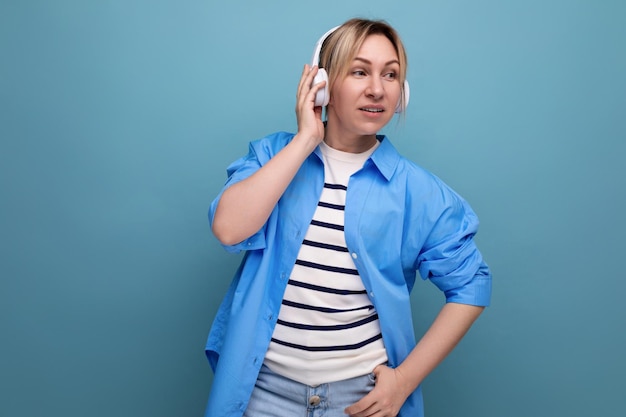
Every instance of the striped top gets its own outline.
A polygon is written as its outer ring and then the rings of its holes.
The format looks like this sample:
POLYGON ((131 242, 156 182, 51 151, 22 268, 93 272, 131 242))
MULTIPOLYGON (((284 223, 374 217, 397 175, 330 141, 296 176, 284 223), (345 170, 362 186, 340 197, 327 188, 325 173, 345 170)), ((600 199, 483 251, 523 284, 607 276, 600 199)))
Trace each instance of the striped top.
POLYGON ((377 145, 365 153, 357 154, 343 152, 330 148, 323 141, 320 147, 325 160, 325 184, 317 207, 302 244, 285 292, 277 323, 264 363, 273 371, 290 379, 312 386, 368 374, 375 366, 388 361, 380 330, 377 313, 368 296, 348 250, 343 233, 346 192, 350 176, 362 167, 377 145))

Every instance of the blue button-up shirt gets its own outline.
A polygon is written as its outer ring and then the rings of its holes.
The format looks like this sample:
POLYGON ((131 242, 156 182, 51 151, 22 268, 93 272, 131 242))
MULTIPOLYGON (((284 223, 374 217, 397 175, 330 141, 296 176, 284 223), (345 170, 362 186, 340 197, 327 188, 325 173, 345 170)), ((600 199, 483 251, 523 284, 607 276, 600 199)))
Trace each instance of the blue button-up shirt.
MULTIPOLYGON (((416 344, 409 298, 418 271, 421 278, 431 280, 445 295, 447 302, 485 306, 489 304, 491 292, 491 275, 472 239, 478 228, 478 219, 467 203, 437 177, 401 156, 386 137, 379 136, 380 145, 366 162, 361 170, 351 176, 347 192, 345 210, 345 240, 371 300, 379 314, 380 325, 391 368, 398 366, 408 355, 416 344)), ((206 353, 215 374, 206 412, 207 417, 236 417, 244 412, 273 333, 285 289, 299 250, 322 191, 324 180, 323 160, 319 148, 306 159, 282 196, 262 229, 241 243, 224 247, 231 252, 245 251, 244 258, 216 315, 206 344, 206 353)), ((281 132, 250 143, 249 154, 228 166, 228 179, 224 189, 248 177, 265 164, 293 138, 294 134, 281 132)), ((407 417, 423 417, 422 393, 419 387, 406 401, 399 415, 407 417)), ((211 204, 209 215, 211 224, 221 193, 211 204)))

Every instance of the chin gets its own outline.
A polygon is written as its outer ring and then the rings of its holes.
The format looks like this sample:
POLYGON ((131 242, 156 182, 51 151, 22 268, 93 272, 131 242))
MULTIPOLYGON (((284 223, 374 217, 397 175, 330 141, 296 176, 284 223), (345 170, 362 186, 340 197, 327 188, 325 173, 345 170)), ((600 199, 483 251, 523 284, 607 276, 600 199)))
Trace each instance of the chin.
POLYGON ((386 125, 388 123, 383 123, 385 124, 379 124, 363 127, 365 128, 360 129, 362 133, 360 133, 364 136, 369 136, 378 134, 386 125))

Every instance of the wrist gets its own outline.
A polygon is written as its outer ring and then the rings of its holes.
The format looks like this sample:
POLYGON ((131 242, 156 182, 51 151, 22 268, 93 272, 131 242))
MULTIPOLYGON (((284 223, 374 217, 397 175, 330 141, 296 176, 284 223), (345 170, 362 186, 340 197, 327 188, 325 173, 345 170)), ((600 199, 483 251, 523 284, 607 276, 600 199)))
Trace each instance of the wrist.
POLYGON ((421 378, 417 378, 408 371, 401 366, 395 368, 396 376, 400 387, 403 393, 408 397, 419 385, 422 381, 421 378))
POLYGON ((314 151, 315 149, 323 139, 318 137, 301 132, 298 132, 293 138, 292 142, 303 148, 307 154, 307 155, 314 151))

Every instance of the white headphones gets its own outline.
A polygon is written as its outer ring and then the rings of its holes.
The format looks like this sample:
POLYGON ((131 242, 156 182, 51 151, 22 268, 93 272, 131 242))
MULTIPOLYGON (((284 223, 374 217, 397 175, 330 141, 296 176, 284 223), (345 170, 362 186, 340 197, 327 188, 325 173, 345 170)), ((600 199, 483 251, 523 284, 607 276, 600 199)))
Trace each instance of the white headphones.
MULTIPOLYGON (((319 68, 317 73, 313 81, 313 85, 317 84, 323 81, 326 81, 326 85, 317 92, 314 105, 323 107, 328 105, 330 97, 328 74, 325 69, 319 68)), ((323 43, 328 36, 340 27, 336 26, 328 31, 317 41, 311 62, 311 66, 319 65, 320 54, 323 43)), ((410 93, 409 84, 405 78, 403 89, 404 94, 402 95, 398 104, 395 110, 395 113, 400 113, 404 111, 408 105, 410 93)))

